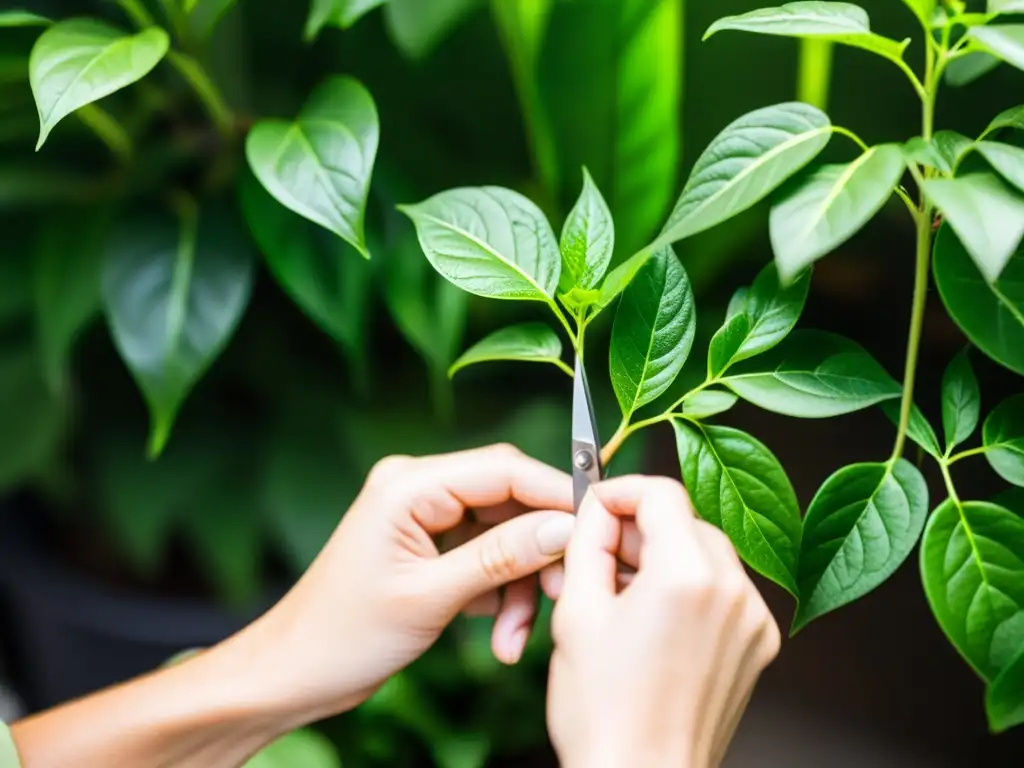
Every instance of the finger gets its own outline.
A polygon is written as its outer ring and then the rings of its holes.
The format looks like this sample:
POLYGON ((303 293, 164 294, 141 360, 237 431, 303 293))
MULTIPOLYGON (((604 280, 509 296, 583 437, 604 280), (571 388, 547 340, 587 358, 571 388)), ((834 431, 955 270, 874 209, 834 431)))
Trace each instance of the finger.
POLYGON ((626 519, 622 523, 622 532, 618 558, 621 563, 634 571, 640 566, 640 556, 643 540, 635 521, 626 519))
POLYGON ((474 514, 477 521, 490 525, 494 525, 499 524, 524 513, 532 510, 520 502, 515 500, 508 500, 508 501, 489 507, 474 509, 474 514))
POLYGON ((562 598, 588 603, 616 595, 617 552, 619 548, 621 532, 621 521, 609 513, 593 493, 589 492, 584 498, 576 519, 576 528, 565 554, 565 572, 562 598))
POLYGON ((475 522, 467 521, 461 523, 451 530, 446 532, 439 537, 439 552, 445 552, 450 551, 475 538, 488 530, 489 526, 475 522))
POLYGON ((524 514, 488 530, 479 536, 429 563, 430 571, 437 582, 441 594, 454 596, 461 607, 480 595, 535 573, 562 556, 572 534, 575 522, 574 516, 565 512, 545 511, 524 514))
POLYGON ((493 590, 471 600, 464 608, 463 612, 466 616, 475 617, 493 617, 497 615, 501 605, 502 599, 498 590, 493 590))
MULTIPOLYGON (((553 564, 542 570, 540 574, 540 582, 542 590, 547 597, 553 601, 557 601, 561 596, 564 585, 564 565, 561 561, 553 564)), ((616 582, 617 588, 620 592, 631 584, 636 574, 635 570, 620 562, 616 574, 616 582)))
POLYGON ((698 520, 695 527, 698 538, 712 565, 717 573, 724 573, 739 570, 746 576, 742 563, 733 545, 724 532, 708 523, 698 520))
POLYGON ((492 648, 496 657, 505 664, 511 665, 518 662, 524 651, 536 616, 538 599, 536 577, 532 576, 511 583, 504 589, 504 597, 493 628, 492 637, 492 648))

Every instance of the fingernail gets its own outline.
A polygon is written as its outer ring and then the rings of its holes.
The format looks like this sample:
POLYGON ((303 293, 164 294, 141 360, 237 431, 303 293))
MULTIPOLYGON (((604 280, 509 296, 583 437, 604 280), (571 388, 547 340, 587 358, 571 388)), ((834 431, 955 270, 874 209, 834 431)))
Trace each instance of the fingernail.
POLYGON ((537 529, 537 540, 540 552, 547 556, 557 555, 565 551, 571 537, 575 522, 574 517, 567 515, 561 515, 543 524, 537 529))

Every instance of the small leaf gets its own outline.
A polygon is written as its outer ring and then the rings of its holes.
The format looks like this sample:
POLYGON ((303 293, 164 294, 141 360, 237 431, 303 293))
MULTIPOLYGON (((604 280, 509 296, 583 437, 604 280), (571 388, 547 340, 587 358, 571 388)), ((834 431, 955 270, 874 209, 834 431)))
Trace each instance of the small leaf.
POLYGON ((983 429, 985 455, 994 470, 1006 481, 1018 486, 1024 487, 1024 393, 1007 399, 994 409, 986 419, 983 429))
POLYGON ((623 414, 627 417, 643 406, 653 401, 668 389, 682 368, 691 349, 696 329, 694 298, 686 271, 671 248, 664 248, 646 264, 626 290, 618 307, 612 331, 610 355, 610 377, 623 414))
POLYGON ((946 83, 953 87, 963 87, 974 82, 998 67, 1002 62, 999 58, 983 51, 972 51, 950 60, 945 69, 944 76, 946 83))
POLYGON ((954 179, 934 179, 925 181, 925 191, 941 211, 990 284, 997 280, 1024 237, 1024 197, 1010 188, 992 173, 975 173, 954 179))
POLYGON ((538 207, 520 193, 498 187, 452 189, 438 194, 419 204, 399 207, 415 224, 420 244, 428 260, 441 275, 465 291, 488 298, 551 301, 559 281, 561 258, 551 227, 538 207))
POLYGON ((704 520, 724 530, 746 563, 796 596, 796 570, 801 534, 800 512, 794 490, 781 465, 768 448, 751 436, 739 430, 727 427, 695 424, 677 418, 673 421, 684 483, 691 493, 696 510, 704 520))
POLYGON ((420 0, 388 0, 384 10, 389 33, 396 46, 408 57, 415 60, 423 59, 431 53, 447 35, 477 8, 483 4, 482 0, 434 0, 427 2, 420 0))
POLYGON ((939 293, 950 315, 974 345, 994 360, 1024 376, 1024 244, 1010 260, 999 279, 993 284, 986 280, 950 226, 945 224, 939 229, 934 248, 934 276, 939 293))
POLYGON ((270 194, 285 207, 335 233, 369 258, 364 235, 364 219, 368 192, 379 141, 379 123, 376 108, 371 96, 359 82, 349 77, 330 77, 314 90, 294 122, 273 119, 260 121, 251 129, 246 142, 246 153, 251 169, 270 194))
MULTIPOLYGON (((935 432, 931 425, 915 403, 912 407, 907 429, 907 436, 927 453, 938 460, 942 455, 942 450, 935 432)), ((901 402, 897 400, 887 400, 880 404, 881 409, 894 425, 898 427, 900 418, 901 402)))
POLYGON ((928 488, 918 468, 900 458, 896 463, 857 464, 840 469, 826 480, 811 502, 804 519, 798 576, 800 602, 791 628, 794 633, 815 619, 869 593, 891 577, 912 551, 921 535, 928 512, 928 488))
POLYGON ((449 370, 448 375, 452 377, 460 370, 472 364, 502 360, 550 363, 557 364, 561 362, 562 342, 556 333, 548 326, 542 323, 525 323, 498 330, 475 344, 458 358, 449 370))
POLYGON ((709 376, 714 377, 720 376, 733 364, 765 352, 780 343, 794 328, 803 310, 809 290, 811 275, 809 269, 787 288, 781 287, 776 266, 771 263, 761 270, 753 284, 743 295, 742 311, 734 308, 731 302, 727 323, 713 336, 709 349, 709 376))
POLYGON ((980 392, 978 382, 971 366, 967 348, 957 355, 945 371, 942 382, 942 418, 947 452, 970 437, 978 426, 980 415, 980 392))
POLYGON ((1024 519, 1002 507, 987 502, 966 502, 959 505, 953 500, 947 500, 932 515, 926 527, 921 552, 922 581, 933 612, 946 635, 961 654, 984 680, 991 681, 1011 662, 1024 642, 1024 519))
POLYGON ((901 61, 909 40, 899 42, 871 33, 868 13, 858 6, 849 3, 812 0, 788 3, 776 8, 759 9, 737 16, 723 18, 713 23, 702 38, 706 40, 719 31, 727 30, 752 32, 761 34, 805 38, 816 38, 867 50, 891 60, 901 61))
POLYGON ((901 386, 857 343, 836 335, 813 330, 798 330, 770 354, 732 369, 722 382, 742 398, 765 410, 800 418, 825 418, 858 411, 887 400, 901 397, 901 386))
POLYGON ((578 200, 566 219, 561 236, 560 247, 562 258, 562 269, 559 282, 559 291, 564 294, 576 287, 589 290, 598 287, 608 268, 614 251, 614 226, 610 209, 585 168, 583 174, 583 188, 578 200))
POLYGON ((105 23, 91 19, 72 19, 54 24, 40 35, 32 50, 29 63, 29 76, 40 119, 40 133, 36 149, 40 148, 54 127, 61 119, 78 109, 101 99, 139 80, 151 71, 165 56, 169 47, 169 37, 161 28, 149 28, 131 36, 105 23))
POLYGON ((325 736, 310 728, 304 728, 287 733, 265 747, 244 764, 243 768, 319 768, 341 768, 342 763, 332 742, 325 736))
POLYGON ((304 36, 307 42, 313 41, 325 26, 332 25, 342 29, 346 29, 352 26, 365 14, 386 2, 388 0, 312 0, 310 12, 305 28, 304 36))
POLYGON ((908 161, 937 169, 947 175, 953 175, 964 155, 973 148, 974 142, 968 138, 954 131, 938 131, 930 143, 921 137, 916 137, 907 142, 902 149, 908 161))
POLYGON ((654 253, 650 248, 646 248, 631 257, 610 272, 604 280, 595 303, 601 309, 606 307, 623 292, 636 276, 652 257, 654 253))
POLYGON ((930 28, 931 20, 937 6, 937 0, 903 0, 903 2, 918 18, 926 28, 930 28))
POLYGON ((0 28, 43 26, 48 26, 52 24, 51 20, 47 18, 31 12, 15 9, 0 12, 0 28))
POLYGON ((1006 110, 995 117, 986 129, 982 136, 986 136, 997 131, 1004 129, 1009 129, 1024 130, 1024 106, 1018 106, 1006 110))
POLYGON ((820 153, 831 138, 832 127, 827 115, 810 105, 795 102, 776 105, 754 111, 735 121, 720 133, 697 160, 681 196, 654 246, 669 244, 708 229, 748 209, 763 199, 820 153))
POLYGON ((146 398, 152 417, 149 451, 152 456, 160 454, 168 439, 178 411, 185 398, 230 339, 248 304, 254 279, 254 259, 248 243, 241 239, 234 222, 212 212, 201 216, 197 226, 194 218, 187 217, 180 227, 168 219, 134 219, 117 236, 107 256, 102 279, 102 290, 105 309, 115 344, 146 398))
POLYGON ((990 730, 994 733, 1001 733, 1024 723, 1024 644, 1015 657, 1000 672, 988 687, 986 694, 986 713, 990 730))
POLYGON ((1002 177, 1018 189, 1024 191, 1024 149, 1007 144, 998 142, 980 141, 974 147, 1002 177))
POLYGON ((251 174, 246 174, 241 186, 240 197, 245 218, 254 239, 276 280, 307 315, 343 347, 354 376, 359 381, 365 381, 365 340, 371 275, 370 266, 339 237, 280 205, 251 174))
POLYGON ((771 240, 782 283, 787 284, 814 262, 830 253, 859 231, 883 206, 891 196, 905 169, 904 157, 898 145, 890 144, 872 147, 851 163, 823 166, 803 173, 787 188, 783 197, 773 205, 770 215, 771 240))
POLYGON ((234 6, 237 0, 190 0, 191 7, 185 8, 189 15, 188 26, 195 38, 202 40, 207 39, 227 12, 234 6))
POLYGON ((1024 70, 1024 25, 1018 24, 979 26, 968 30, 967 35, 990 53, 1014 67, 1024 70))
MULTIPOLYGON (((727 307, 726 317, 726 321, 745 310, 747 299, 751 289, 746 286, 741 286, 733 294, 727 307)), ((777 269, 776 271, 776 281, 777 279, 777 269)))
POLYGON ((739 399, 736 395, 730 392, 715 390, 702 390, 686 398, 683 403, 682 412, 692 419, 701 420, 725 412, 732 408, 739 399))

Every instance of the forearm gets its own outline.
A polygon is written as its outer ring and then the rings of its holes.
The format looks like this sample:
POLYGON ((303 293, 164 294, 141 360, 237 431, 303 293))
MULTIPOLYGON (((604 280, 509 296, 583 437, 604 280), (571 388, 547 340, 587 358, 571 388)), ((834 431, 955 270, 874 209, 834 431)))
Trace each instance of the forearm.
POLYGON ((107 768, 117 766, 235 768, 280 735, 302 724, 304 716, 266 682, 275 673, 267 665, 260 642, 248 631, 181 664, 15 723, 11 730, 25 768, 107 768))

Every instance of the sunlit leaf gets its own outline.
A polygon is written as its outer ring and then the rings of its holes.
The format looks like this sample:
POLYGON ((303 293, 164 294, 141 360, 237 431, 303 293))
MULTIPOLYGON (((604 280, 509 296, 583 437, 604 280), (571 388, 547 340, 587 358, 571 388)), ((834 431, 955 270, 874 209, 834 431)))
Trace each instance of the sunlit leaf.
POLYGON ((560 249, 562 257, 562 268, 559 284, 559 292, 566 293, 577 287, 587 290, 597 288, 606 273, 614 252, 615 232, 611 212, 588 171, 584 168, 582 192, 564 224, 560 240, 560 249))
POLYGON ((504 360, 556 364, 561 361, 562 345, 560 338, 550 327, 542 323, 525 323, 500 329, 479 341, 462 354, 449 369, 448 376, 452 377, 460 370, 472 364, 504 360))
POLYGON ((1024 24, 1005 24, 974 27, 967 32, 968 36, 994 56, 1016 68, 1024 70, 1024 24))

